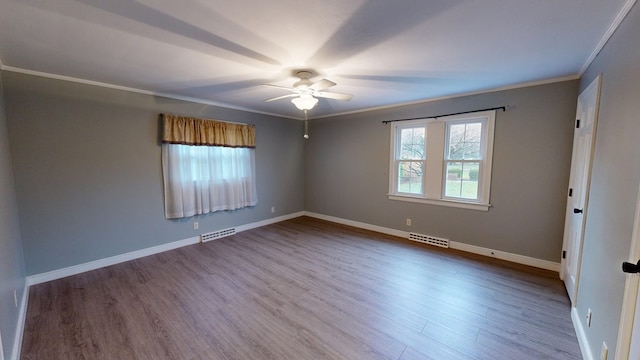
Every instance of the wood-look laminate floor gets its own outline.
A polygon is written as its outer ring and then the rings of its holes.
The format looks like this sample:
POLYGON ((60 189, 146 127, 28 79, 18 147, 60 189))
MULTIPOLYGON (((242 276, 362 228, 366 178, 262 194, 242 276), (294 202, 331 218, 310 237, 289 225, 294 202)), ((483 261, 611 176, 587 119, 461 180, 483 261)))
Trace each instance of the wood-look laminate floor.
POLYGON ((31 287, 21 359, 398 359, 518 359, 582 359, 571 321, 569 301, 558 274, 406 241, 388 236, 305 217, 301 217, 206 243, 190 246, 31 287))

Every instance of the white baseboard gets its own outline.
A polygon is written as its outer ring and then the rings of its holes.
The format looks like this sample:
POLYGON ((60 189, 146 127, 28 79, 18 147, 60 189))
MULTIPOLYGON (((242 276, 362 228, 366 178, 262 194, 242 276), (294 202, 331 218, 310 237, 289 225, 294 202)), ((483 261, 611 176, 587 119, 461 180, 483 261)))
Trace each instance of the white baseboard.
POLYGON ((553 262, 549 261, 501 251, 453 241, 449 241, 450 248, 463 251, 495 258, 504 260, 516 263, 539 268, 549 270, 556 272, 560 272, 560 263, 553 262))
MULTIPOLYGON (((190 238, 118 255, 68 267, 39 274, 28 276, 27 281, 28 286, 46 282, 116 264, 198 243, 200 239, 199 235, 190 238)), ((408 238, 408 232, 379 226, 311 212, 302 211, 235 227, 237 232, 244 231, 280 222, 302 216, 308 216, 337 223, 373 231, 404 238, 408 238)), ((558 272, 561 264, 548 261, 491 249, 450 241, 450 247, 454 249, 497 258, 513 262, 558 272)))
POLYGON ((242 225, 236 227, 236 231, 239 232, 261 227, 280 222, 284 221, 303 216, 304 214, 304 210, 299 212, 293 213, 281 216, 274 218, 264 220, 248 224, 242 225))
POLYGON ((25 279, 25 283, 23 287, 18 315, 16 330, 14 339, 12 352, 8 360, 19 360, 21 352, 21 348, 24 331, 24 328, 26 320, 26 315, 28 306, 28 302, 29 286, 25 279))
MULTIPOLYGON (((512 262, 558 272, 560 269, 560 263, 553 262, 525 256, 506 252, 462 243, 453 241, 449 241, 450 248, 472 253, 496 258, 512 262)), ((304 215, 324 220, 365 229, 403 238, 408 238, 409 232, 369 224, 340 218, 311 212, 304 211, 304 215)))
POLYGON ((304 211, 304 215, 307 216, 328 221, 359 228, 399 237, 407 238, 409 233, 405 231, 398 230, 379 226, 366 223, 349 220, 345 219, 322 214, 311 212, 304 211))
POLYGON ((576 308, 572 306, 571 311, 571 317, 581 351, 584 360, 594 360, 583 326, 576 308))
MULTIPOLYGON (((93 270, 144 257, 190 245, 200 242, 200 236, 193 237, 131 252, 76 265, 39 274, 33 275, 27 277, 27 285, 33 285, 38 284, 93 270)), ((239 226, 235 227, 237 232, 245 231, 298 217, 303 216, 305 212, 294 213, 239 226)))
POLYGON ((28 276, 27 281, 28 285, 34 285, 54 280, 113 265, 135 259, 175 249, 181 247, 198 243, 201 237, 197 236, 186 239, 156 246, 118 255, 89 262, 68 267, 39 274, 28 276))

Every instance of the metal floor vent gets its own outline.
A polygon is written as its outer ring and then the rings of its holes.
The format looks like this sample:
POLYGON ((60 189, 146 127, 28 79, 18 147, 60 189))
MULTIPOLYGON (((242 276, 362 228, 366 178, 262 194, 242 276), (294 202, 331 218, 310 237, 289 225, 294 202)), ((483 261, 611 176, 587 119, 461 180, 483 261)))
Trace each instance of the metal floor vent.
POLYGON ((445 248, 449 248, 449 240, 447 239, 439 238, 431 236, 414 233, 410 232, 408 238, 410 240, 428 244, 436 246, 445 248))
POLYGON ((213 240, 232 235, 236 234, 236 229, 234 228, 230 228, 228 229, 220 230, 204 234, 201 235, 201 241, 202 243, 213 240))

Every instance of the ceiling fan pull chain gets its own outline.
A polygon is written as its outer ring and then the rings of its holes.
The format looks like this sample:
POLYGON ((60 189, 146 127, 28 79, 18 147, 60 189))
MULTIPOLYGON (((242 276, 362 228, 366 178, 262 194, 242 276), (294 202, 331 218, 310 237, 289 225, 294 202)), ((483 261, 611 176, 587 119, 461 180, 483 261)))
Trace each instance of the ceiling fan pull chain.
POLYGON ((304 110, 304 138, 307 139, 309 138, 308 129, 308 125, 307 110, 304 110))

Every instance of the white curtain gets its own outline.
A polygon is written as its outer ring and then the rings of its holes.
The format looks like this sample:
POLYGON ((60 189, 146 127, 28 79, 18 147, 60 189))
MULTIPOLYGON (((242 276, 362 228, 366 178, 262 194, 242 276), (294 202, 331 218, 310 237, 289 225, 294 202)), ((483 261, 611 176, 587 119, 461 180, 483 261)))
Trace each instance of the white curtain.
POLYGON ((162 161, 164 182, 165 204, 165 218, 179 218, 223 210, 232 210, 257 205, 255 173, 255 149, 244 147, 198 146, 163 143, 162 148, 162 161))

